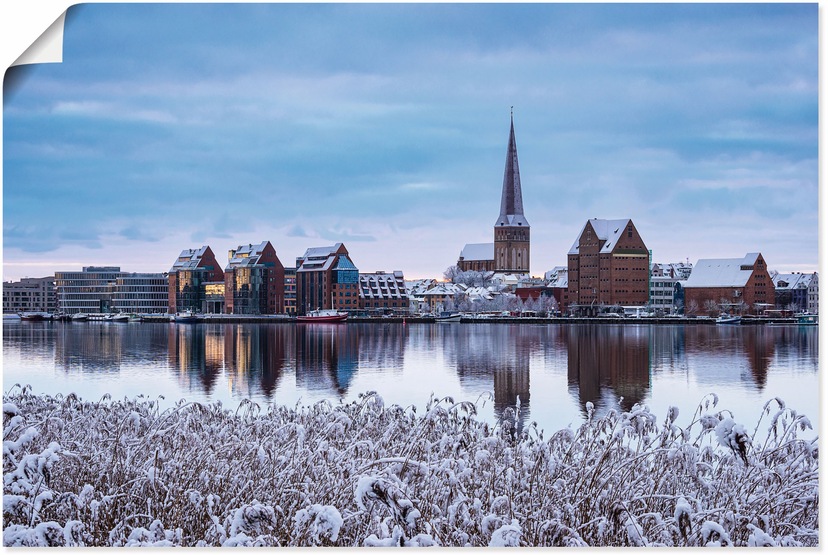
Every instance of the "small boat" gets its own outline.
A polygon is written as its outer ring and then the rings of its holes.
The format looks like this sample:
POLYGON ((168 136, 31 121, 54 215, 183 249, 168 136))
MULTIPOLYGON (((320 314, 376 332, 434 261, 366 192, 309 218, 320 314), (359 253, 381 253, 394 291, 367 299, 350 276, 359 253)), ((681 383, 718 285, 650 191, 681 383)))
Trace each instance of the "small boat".
POLYGON ((348 314, 344 312, 339 312, 332 309, 319 309, 310 311, 305 316, 297 316, 297 322, 324 323, 329 323, 342 322, 346 320, 348 316, 348 314))
POLYGON ((461 318, 461 314, 458 312, 444 311, 440 313, 440 315, 435 317, 435 322, 444 323, 460 322, 461 318))
POLYGON ((126 313, 119 313, 111 316, 110 321, 115 322, 123 323, 127 323, 129 320, 130 315, 126 313))
POLYGON ((24 312, 20 314, 21 320, 26 321, 50 321, 53 319, 53 315, 49 313, 45 312, 24 312))
POLYGON ((742 316, 735 315, 721 314, 715 321, 716 324, 731 325, 740 325, 742 320, 742 316))
POLYGON ((174 319, 175 323, 197 323, 202 320, 201 316, 191 311, 183 311, 175 314, 174 319))
POLYGON ((143 322, 143 317, 137 314, 129 314, 128 317, 128 322, 131 323, 138 323, 143 322))
POLYGON ((812 314, 804 313, 802 314, 797 314, 796 317, 798 325, 814 325, 814 326, 818 325, 818 315, 812 314))
POLYGON ((84 322, 89 320, 89 315, 85 313, 77 313, 73 315, 72 314, 71 321, 74 322, 84 322))

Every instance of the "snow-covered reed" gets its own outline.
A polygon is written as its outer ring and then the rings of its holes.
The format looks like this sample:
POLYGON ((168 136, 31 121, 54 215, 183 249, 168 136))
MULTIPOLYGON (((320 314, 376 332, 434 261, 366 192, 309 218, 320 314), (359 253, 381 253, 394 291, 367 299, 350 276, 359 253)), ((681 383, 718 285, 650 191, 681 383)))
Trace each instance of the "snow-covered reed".
POLYGON ((516 438, 508 417, 494 428, 476 419, 476 404, 432 398, 421 415, 412 407, 386 406, 378 395, 369 392, 354 403, 332 406, 326 402, 307 407, 261 406, 244 402, 237 410, 183 401, 164 411, 154 399, 84 401, 73 395, 51 397, 32 394, 28 388, 16 387, 4 396, 4 545, 50 545, 103 546, 154 545, 212 546, 267 545, 295 546, 484 545, 581 546, 818 545, 818 440, 800 440, 796 434, 810 423, 776 399, 769 402, 753 433, 717 407, 716 396, 706 397, 686 424, 680 427, 676 408, 661 421, 644 406, 591 418, 577 430, 564 429, 547 437, 533 426, 516 438))

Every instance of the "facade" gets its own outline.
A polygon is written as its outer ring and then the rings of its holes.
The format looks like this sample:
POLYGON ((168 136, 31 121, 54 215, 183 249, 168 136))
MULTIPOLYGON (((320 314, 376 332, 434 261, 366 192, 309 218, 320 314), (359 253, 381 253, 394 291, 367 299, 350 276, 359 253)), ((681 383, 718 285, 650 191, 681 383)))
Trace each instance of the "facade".
POLYGON ((55 293, 57 310, 67 314, 88 313, 95 314, 125 312, 148 314, 166 312, 168 304, 167 276, 162 273, 134 273, 122 272, 120 267, 84 267, 81 272, 55 272, 55 293))
POLYGON ((494 260, 494 243, 478 243, 474 244, 467 244, 461 252, 457 264, 458 268, 462 271, 470 271, 485 272, 494 271, 495 267, 494 260))
POLYGON ((345 247, 341 242, 331 246, 307 249, 303 257, 297 259, 296 278, 296 307, 297 315, 304 315, 313 310, 320 309, 332 309, 344 311, 355 311, 359 309, 359 271, 351 260, 345 247))
POLYGON ((20 312, 45 312, 54 313, 56 309, 55 280, 53 276, 39 278, 23 278, 18 282, 3 282, 3 314, 14 314, 20 312))
POLYGON ((284 267, 279 259, 273 246, 268 240, 256 245, 250 244, 240 246, 228 253, 228 264, 224 271, 225 295, 225 312, 229 314, 243 314, 254 315, 282 313, 284 309, 284 296, 285 276, 284 267))
POLYGON ((285 275, 284 282, 284 313, 289 315, 296 316, 296 268, 284 268, 285 275))
POLYGON ((173 313, 187 311, 206 313, 216 308, 215 294, 216 290, 212 288, 211 302, 207 298, 207 283, 224 282, 224 274, 209 246, 203 246, 198 249, 187 249, 182 251, 169 271, 168 278, 169 296, 168 303, 168 312, 173 313))
POLYGON ((759 314, 774 306, 774 286, 761 253, 748 253, 743 258, 721 259, 702 259, 696 263, 689 278, 684 284, 685 296, 685 309, 688 314, 704 312, 714 315, 718 312, 759 314))
POLYGON ((476 244, 467 244, 461 252, 457 265, 461 271, 493 271, 497 273, 516 274, 528 274, 530 265, 530 226, 524 215, 520 174, 514 128, 514 119, 512 115, 502 187, 500 214, 494 225, 494 243, 476 244))
POLYGON ((818 278, 816 274, 789 273, 791 274, 777 274, 772 277, 775 290, 774 301, 777 308, 786 310, 790 307, 796 312, 807 312, 815 314, 818 312, 818 278))
POLYGON ((651 271, 649 294, 650 298, 649 304, 656 314, 673 314, 682 310, 684 306, 684 291, 682 283, 688 278, 692 270, 692 264, 683 263, 657 264, 652 264, 651 271))
POLYGON ((395 271, 391 273, 386 272, 364 273, 359 274, 359 296, 361 307, 368 312, 389 313, 404 313, 409 311, 409 300, 402 271, 395 271))
POLYGON ((146 314, 167 312, 168 306, 168 276, 163 273, 124 273, 116 277, 112 306, 115 312, 137 313, 146 314))
POLYGON ((596 314, 602 306, 645 306, 649 299, 650 254, 631 219, 610 220, 592 219, 587 222, 568 253, 567 290, 564 296, 564 306, 582 313, 596 314))

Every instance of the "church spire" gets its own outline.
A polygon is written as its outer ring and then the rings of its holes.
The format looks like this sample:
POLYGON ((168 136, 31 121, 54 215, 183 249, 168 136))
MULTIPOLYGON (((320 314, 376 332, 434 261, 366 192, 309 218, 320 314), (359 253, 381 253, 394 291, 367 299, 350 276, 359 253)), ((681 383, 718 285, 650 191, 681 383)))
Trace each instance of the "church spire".
POLYGON ((511 123, 503 182, 500 214, 495 226, 529 226, 523 214, 523 209, 521 185, 517 151, 514 128, 513 106, 510 115, 511 123))

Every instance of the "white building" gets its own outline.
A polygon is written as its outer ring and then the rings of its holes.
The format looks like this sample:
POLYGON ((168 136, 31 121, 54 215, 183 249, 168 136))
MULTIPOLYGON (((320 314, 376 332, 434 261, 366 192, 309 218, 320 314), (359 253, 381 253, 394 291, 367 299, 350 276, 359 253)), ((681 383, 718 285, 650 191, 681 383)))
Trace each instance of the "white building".
POLYGON ((649 293, 649 307, 657 313, 672 314, 681 308, 680 301, 682 297, 680 293, 682 284, 688 279, 692 271, 692 264, 687 262, 664 264, 654 262, 651 266, 649 293))
POLYGON ((17 282, 3 282, 3 314, 13 314, 21 312, 47 312, 52 313, 56 311, 55 301, 54 276, 39 278, 24 278, 17 282))

